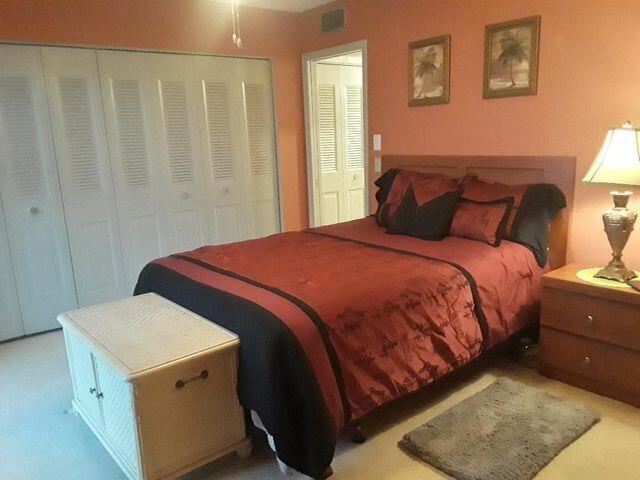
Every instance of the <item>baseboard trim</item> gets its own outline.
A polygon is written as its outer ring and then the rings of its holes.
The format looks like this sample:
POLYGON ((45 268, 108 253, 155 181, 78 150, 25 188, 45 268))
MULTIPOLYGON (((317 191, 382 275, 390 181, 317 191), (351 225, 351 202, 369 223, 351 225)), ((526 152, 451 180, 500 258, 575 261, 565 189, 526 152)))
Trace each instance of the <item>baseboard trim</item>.
POLYGON ((1 345, 33 337, 49 333, 56 331, 62 330, 62 327, 58 327, 53 329, 52 329, 25 335, 8 339, 7 339, 0 341, 0 345, 1 345))

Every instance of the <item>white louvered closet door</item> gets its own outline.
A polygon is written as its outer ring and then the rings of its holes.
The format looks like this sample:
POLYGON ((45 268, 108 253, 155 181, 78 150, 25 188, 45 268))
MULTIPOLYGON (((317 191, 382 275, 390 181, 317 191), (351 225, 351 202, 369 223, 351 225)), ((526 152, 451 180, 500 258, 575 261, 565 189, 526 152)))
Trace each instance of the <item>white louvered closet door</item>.
POLYGON ((158 121, 148 106, 156 102, 153 85, 153 77, 147 74, 146 54, 109 51, 97 51, 111 163, 114 182, 127 292, 132 293, 140 271, 147 263, 169 251, 168 230, 164 216, 164 202, 163 181, 161 176, 160 153, 154 134, 154 123, 158 121))
POLYGON ((24 335, 19 303, 15 284, 15 280, 3 210, 1 199, 0 200, 0 341, 24 335))
POLYGON ((317 84, 314 98, 316 119, 317 173, 317 189, 320 225, 334 224, 343 221, 345 214, 345 203, 342 178, 343 178, 344 163, 340 154, 342 146, 340 108, 340 67, 335 65, 317 64, 317 84))
POLYGON ((2 45, 0 49, 0 188, 24 329, 26 334, 57 328, 56 314, 77 307, 69 250, 50 128, 45 87, 39 47, 2 45))
POLYGON ((340 69, 342 92, 343 126, 344 130, 343 151, 345 167, 343 171, 343 186, 345 193, 345 221, 366 217, 365 206, 365 176, 364 161, 365 157, 364 146, 363 102, 362 81, 362 67, 341 65, 340 69))
POLYGON ((199 125, 196 105, 200 100, 193 78, 193 56, 187 55, 147 54, 147 62, 148 74, 153 75, 153 85, 156 104, 147 107, 160 122, 155 125, 155 140, 160 149, 161 177, 164 183, 163 187, 168 230, 168 253, 183 252, 210 243, 203 174, 203 165, 199 125))
POLYGON ((139 274, 146 263, 158 257, 191 249, 209 242, 202 173, 202 160, 195 104, 197 97, 192 78, 193 68, 191 56, 109 51, 98 51, 98 57, 115 189, 126 277, 129 291, 133 290, 139 274))
POLYGON ((277 173, 274 127, 274 115, 270 63, 265 60, 237 59, 237 78, 241 86, 242 98, 242 126, 245 176, 249 222, 250 227, 249 236, 254 238, 267 236, 280 231, 277 173))
POLYGON ((104 121, 96 54, 94 50, 71 48, 60 48, 48 47, 42 49, 42 54, 57 158, 78 298, 81 307, 118 299, 130 293, 125 284, 112 178, 104 121))
POLYGON ((318 220, 321 226, 365 217, 365 198, 363 117, 362 72, 361 67, 330 64, 318 64, 316 68, 316 88, 314 98, 314 106, 316 129, 316 185, 319 215, 318 220))
POLYGON ((195 80, 200 97, 198 104, 200 117, 202 145, 205 161, 205 176, 210 232, 210 237, 215 244, 230 243, 248 238, 250 227, 248 221, 244 178, 247 171, 243 162, 241 110, 242 91, 236 77, 236 60, 232 58, 200 56, 194 58, 195 80))

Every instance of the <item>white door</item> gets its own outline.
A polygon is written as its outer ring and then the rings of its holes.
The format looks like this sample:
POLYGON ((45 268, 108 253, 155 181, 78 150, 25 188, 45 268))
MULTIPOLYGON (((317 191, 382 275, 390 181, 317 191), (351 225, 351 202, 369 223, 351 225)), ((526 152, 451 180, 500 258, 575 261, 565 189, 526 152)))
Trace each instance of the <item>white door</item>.
POLYGON ((241 110, 242 112, 242 93, 236 71, 236 59, 221 57, 194 57, 195 79, 200 96, 198 106, 201 127, 202 150, 205 158, 205 176, 209 217, 210 237, 215 244, 229 243, 246 239, 250 230, 248 220, 244 179, 247 170, 243 161, 241 110))
POLYGON ((208 243, 208 221, 206 216, 201 152, 195 105, 198 97, 193 85, 193 66, 191 56, 106 51, 98 51, 98 56, 115 188, 127 284, 130 292, 135 285, 139 273, 146 263, 158 257, 191 249, 208 243))
POLYGON ((15 281, 8 240, 1 199, 0 200, 0 341, 24 335, 17 293, 15 286, 15 281))
MULTIPOLYGON (((201 147, 199 122, 196 106, 201 100, 193 80, 193 56, 184 55, 147 54, 147 74, 152 76, 153 87, 159 109, 154 116, 162 121, 156 127, 156 141, 161 151, 160 159, 166 213, 169 230, 168 253, 183 252, 210 243, 203 173, 203 156, 201 147)), ((152 104, 145 107, 152 112, 156 112, 156 105, 152 104)))
POLYGON ((361 66, 353 66, 318 63, 316 67, 316 81, 313 110, 315 114, 315 143, 316 147, 315 162, 317 206, 318 210, 317 221, 320 226, 365 217, 365 196, 363 123, 362 70, 361 66))
POLYGON ((94 356, 93 358, 99 391, 101 409, 104 422, 104 427, 109 438, 121 455, 125 457, 130 469, 134 469, 138 458, 136 430, 136 420, 133 405, 133 385, 125 381, 122 377, 112 370, 109 364, 100 356, 94 356))
POLYGON ((73 48, 51 48, 42 48, 43 61, 59 172, 79 303, 81 307, 118 299, 130 293, 125 284, 115 202, 98 74, 96 52, 92 50, 73 48))
POLYGON ((132 292, 141 269, 150 261, 161 256, 170 249, 164 217, 163 181, 159 162, 160 150, 154 138, 154 122, 158 121, 151 110, 144 107, 156 101, 151 78, 147 73, 146 54, 103 51, 97 51, 106 125, 116 198, 127 291, 132 292))
POLYGON ((95 424, 103 426, 103 419, 98 396, 100 392, 97 377, 95 362, 95 358, 89 346, 83 338, 71 329, 65 328, 64 330, 65 340, 69 361, 71 377, 75 393, 75 400, 80 404, 80 408, 84 410, 95 424))
POLYGON ((241 87, 243 144, 244 156, 245 180, 250 231, 249 236, 254 238, 267 236, 280 231, 278 201, 277 172, 275 150, 274 114, 272 94, 270 62, 263 60, 237 59, 237 77, 241 87))
POLYGON ((57 328, 56 315, 77 307, 71 264, 50 127, 40 51, 40 47, 1 45, 0 50, 0 187, 24 328, 26 334, 57 328))

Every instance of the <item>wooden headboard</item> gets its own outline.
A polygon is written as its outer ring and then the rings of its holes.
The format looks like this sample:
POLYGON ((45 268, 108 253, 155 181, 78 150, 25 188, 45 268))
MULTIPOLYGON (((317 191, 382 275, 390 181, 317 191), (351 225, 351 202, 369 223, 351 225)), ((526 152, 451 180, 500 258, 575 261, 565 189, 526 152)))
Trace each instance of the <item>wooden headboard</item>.
POLYGON ((566 264, 566 255, 569 225, 573 203, 576 161, 576 157, 546 156, 458 156, 382 155, 382 171, 392 168, 396 168, 433 173, 442 173, 455 177, 461 177, 468 173, 473 173, 486 180, 510 184, 533 183, 553 183, 563 191, 567 200, 567 206, 551 224, 549 239, 549 260, 552 268, 557 268, 566 264))

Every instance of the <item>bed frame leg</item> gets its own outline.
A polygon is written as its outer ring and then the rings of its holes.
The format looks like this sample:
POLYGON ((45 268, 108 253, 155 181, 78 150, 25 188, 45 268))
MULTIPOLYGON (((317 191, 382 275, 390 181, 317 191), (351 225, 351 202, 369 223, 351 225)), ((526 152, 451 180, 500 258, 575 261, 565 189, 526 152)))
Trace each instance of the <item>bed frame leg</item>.
POLYGON ((366 440, 367 439, 362 429, 362 428, 361 424, 357 423, 356 423, 351 426, 351 441, 357 444, 363 444, 366 440))
POLYGON ((325 480, 333 475, 333 471, 330 465, 325 472, 323 477, 323 480, 325 480))

